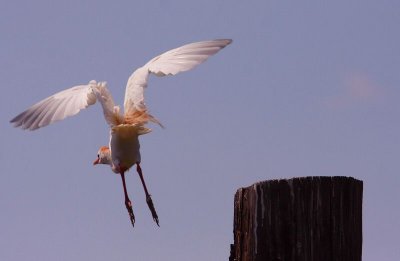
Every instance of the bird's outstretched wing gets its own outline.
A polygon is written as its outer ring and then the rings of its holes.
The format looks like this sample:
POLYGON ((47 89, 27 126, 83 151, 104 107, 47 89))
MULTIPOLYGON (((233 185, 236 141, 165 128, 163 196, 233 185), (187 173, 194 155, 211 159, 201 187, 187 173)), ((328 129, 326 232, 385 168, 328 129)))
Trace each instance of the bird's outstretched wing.
POLYGON ((158 76, 174 75, 178 73, 190 70, 202 63, 209 57, 215 54, 233 41, 229 39, 216 39, 218 40, 205 41, 188 44, 166 52, 154 58, 142 67, 136 70, 130 77, 127 83, 124 103, 125 117, 126 117, 138 111, 146 111, 147 109, 144 100, 144 88, 147 87, 147 82, 149 74, 152 73, 158 76))
POLYGON ((108 91, 105 83, 98 83, 95 81, 91 81, 86 85, 81 85, 70 88, 57 93, 39 102, 18 115, 10 121, 16 127, 20 127, 23 129, 35 130, 48 125, 54 122, 65 119, 67 117, 75 115, 80 111, 95 103, 97 99, 101 102, 106 120, 110 125, 114 125, 118 117, 114 115, 117 110, 112 99, 111 95, 108 91))

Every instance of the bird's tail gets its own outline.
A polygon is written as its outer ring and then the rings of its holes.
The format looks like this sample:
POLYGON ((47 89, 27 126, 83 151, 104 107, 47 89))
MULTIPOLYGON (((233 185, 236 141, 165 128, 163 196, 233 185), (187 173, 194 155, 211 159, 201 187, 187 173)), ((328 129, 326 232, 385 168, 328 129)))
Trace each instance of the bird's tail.
POLYGON ((148 128, 141 124, 120 124, 120 125, 112 127, 111 129, 112 133, 116 133, 121 137, 131 137, 135 135, 137 136, 146 134, 151 132, 152 130, 149 128, 148 128))
POLYGON ((135 111, 129 113, 125 113, 124 118, 124 123, 127 124, 147 124, 148 122, 152 122, 157 124, 163 128, 165 127, 155 118, 155 117, 150 114, 149 114, 147 110, 133 110, 135 111))

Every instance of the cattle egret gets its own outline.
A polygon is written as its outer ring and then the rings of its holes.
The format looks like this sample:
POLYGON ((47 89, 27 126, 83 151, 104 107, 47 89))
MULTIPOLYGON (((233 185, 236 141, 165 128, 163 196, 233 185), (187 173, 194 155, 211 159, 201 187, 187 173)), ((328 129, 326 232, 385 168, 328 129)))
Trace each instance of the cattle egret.
POLYGON ((205 41, 188 44, 166 52, 152 59, 142 67, 135 70, 128 80, 125 93, 124 106, 124 115, 120 111, 120 107, 116 106, 105 82, 90 81, 88 84, 76 86, 57 93, 39 102, 18 115, 10 121, 17 127, 30 130, 35 130, 55 122, 77 114, 81 110, 99 101, 102 107, 105 119, 110 127, 110 137, 109 146, 104 146, 99 149, 94 165, 101 164, 110 165, 113 172, 121 175, 125 199, 125 205, 128 211, 132 225, 136 222, 130 199, 127 192, 125 181, 125 172, 135 164, 145 192, 147 204, 154 220, 159 227, 159 220, 151 197, 147 189, 140 164, 141 160, 140 151, 139 136, 152 131, 144 125, 151 122, 161 125, 159 121, 149 113, 144 100, 144 89, 146 88, 149 75, 164 76, 171 75, 190 70, 202 63, 209 57, 213 55, 233 41, 229 39, 216 39, 218 40, 205 41))

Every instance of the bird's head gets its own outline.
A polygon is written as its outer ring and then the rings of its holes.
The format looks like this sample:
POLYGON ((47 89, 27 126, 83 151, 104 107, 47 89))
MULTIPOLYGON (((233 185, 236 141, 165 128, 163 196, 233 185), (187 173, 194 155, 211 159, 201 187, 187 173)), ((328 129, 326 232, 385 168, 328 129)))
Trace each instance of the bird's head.
POLYGON ((111 164, 111 156, 109 147, 105 146, 102 146, 99 150, 97 155, 97 159, 93 162, 93 165, 102 164, 112 165, 111 164))

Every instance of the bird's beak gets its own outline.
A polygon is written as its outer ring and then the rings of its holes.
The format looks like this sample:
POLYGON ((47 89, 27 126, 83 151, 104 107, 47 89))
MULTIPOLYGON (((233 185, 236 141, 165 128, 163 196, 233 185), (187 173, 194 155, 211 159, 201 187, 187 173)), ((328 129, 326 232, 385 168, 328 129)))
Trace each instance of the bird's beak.
POLYGON ((99 164, 100 159, 98 157, 93 163, 93 165, 95 165, 99 164))

